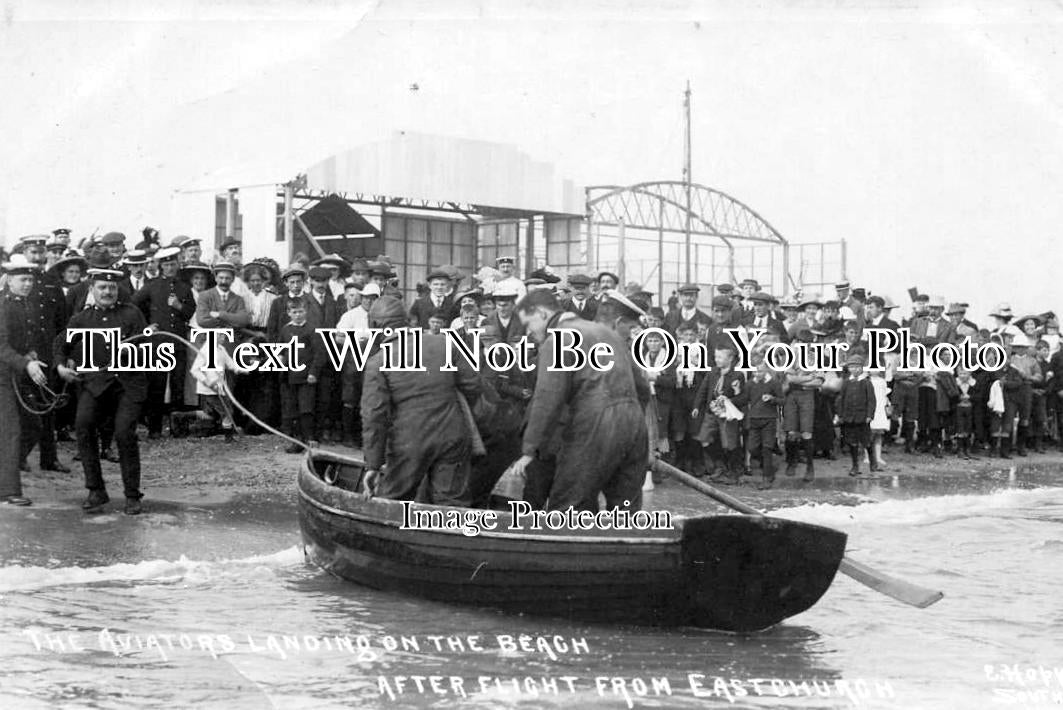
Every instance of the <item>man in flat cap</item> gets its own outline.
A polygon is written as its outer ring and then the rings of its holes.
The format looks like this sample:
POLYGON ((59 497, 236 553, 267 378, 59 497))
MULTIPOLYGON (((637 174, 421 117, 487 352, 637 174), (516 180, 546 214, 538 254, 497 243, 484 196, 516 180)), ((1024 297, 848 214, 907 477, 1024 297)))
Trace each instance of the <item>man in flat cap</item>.
POLYGON ((895 332, 899 329, 900 325, 891 319, 886 308, 886 301, 882 296, 872 295, 867 300, 865 304, 865 328, 885 329, 895 332))
POLYGON ((114 435, 119 451, 120 465, 126 501, 125 514, 134 515, 141 513, 140 456, 136 433, 136 426, 142 404, 147 396, 147 379, 144 371, 116 372, 109 367, 116 344, 102 338, 104 329, 119 328, 121 340, 142 334, 148 323, 137 307, 118 302, 118 284, 125 276, 120 270, 94 269, 88 273, 93 285, 94 306, 76 314, 71 318, 68 329, 90 329, 100 333, 75 333, 69 340, 64 336, 56 337, 54 353, 60 376, 69 382, 79 382, 78 410, 76 417, 77 442, 89 495, 82 507, 88 512, 97 511, 109 501, 102 474, 97 424, 110 416, 114 417, 114 435), (85 360, 86 352, 82 340, 87 337, 93 338, 91 353, 92 363, 85 360), (86 367, 96 367, 95 371, 77 371, 86 367))
POLYGON ((426 295, 415 300, 409 310, 409 322, 412 327, 428 328, 428 320, 430 315, 435 312, 441 312, 448 326, 458 313, 458 309, 451 291, 452 282, 450 274, 438 267, 427 274, 427 280, 429 291, 426 295))
POLYGON ((616 289, 620 282, 620 277, 615 273, 608 271, 603 271, 598 274, 596 281, 598 289, 595 298, 600 301, 604 300, 608 292, 616 289))
POLYGON ((742 298, 741 305, 744 311, 751 312, 753 309, 753 303, 751 299, 754 294, 760 290, 759 282, 751 278, 746 278, 739 285, 739 292, 742 298))
MULTIPOLYGON (((149 281, 133 295, 132 302, 141 312, 146 321, 162 333, 169 333, 187 339, 189 335, 189 322, 196 312, 196 302, 190 285, 178 277, 180 249, 176 247, 165 247, 157 251, 155 256, 159 266, 159 276, 149 281)), ((161 437, 164 417, 183 406, 183 395, 188 364, 188 348, 172 337, 156 334, 149 339, 154 350, 162 343, 174 343, 174 368, 168 372, 150 372, 147 376, 147 401, 145 406, 149 439, 161 437), (169 384, 170 402, 166 403, 167 384, 169 384)))
POLYGON ((687 283, 680 286, 678 290, 679 308, 668 313, 665 318, 664 327, 673 334, 677 332, 680 325, 687 324, 692 325, 696 330, 699 324, 707 328, 712 322, 712 317, 697 307, 697 301, 700 290, 698 285, 691 283, 687 283))
POLYGON ((572 294, 561 302, 563 310, 574 313, 585 320, 595 321, 598 304, 590 295, 589 289, 593 280, 589 275, 578 273, 568 276, 568 283, 572 290, 572 294))
POLYGON ((496 268, 501 275, 495 286, 504 286, 508 289, 516 290, 517 299, 521 298, 527 293, 527 289, 524 283, 516 274, 515 257, 508 255, 502 255, 496 258, 496 268))
POLYGON ((787 337, 786 329, 782 322, 774 317, 771 311, 772 296, 762 291, 758 291, 748 296, 747 301, 752 304, 752 310, 745 311, 742 325, 752 329, 763 330, 778 337, 780 341, 785 341, 787 337))

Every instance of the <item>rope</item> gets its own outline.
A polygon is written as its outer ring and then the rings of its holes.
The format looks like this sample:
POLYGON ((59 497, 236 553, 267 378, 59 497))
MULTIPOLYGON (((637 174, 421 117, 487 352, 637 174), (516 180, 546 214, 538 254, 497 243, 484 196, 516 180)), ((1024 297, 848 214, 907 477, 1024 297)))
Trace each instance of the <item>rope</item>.
POLYGON ((38 409, 30 404, 23 398, 18 375, 12 374, 11 378, 12 386, 18 402, 22 408, 31 414, 38 416, 44 416, 65 405, 68 400, 66 392, 67 386, 66 381, 58 394, 45 385, 34 383, 45 397, 46 400, 45 405, 42 409, 38 409))
MULTIPOLYGON (((223 376, 218 383, 221 393, 226 396, 220 398, 231 420, 234 413, 229 405, 231 403, 253 422, 264 430, 300 447, 307 453, 311 452, 309 445, 265 423, 235 398, 226 380, 223 376)), ((332 451, 324 449, 313 449, 315 454, 322 454, 336 461, 365 467, 364 461, 332 451)), ((185 338, 174 333, 158 330, 151 334, 169 337, 183 344, 198 355, 199 348, 193 343, 185 338)), ((127 338, 121 342, 126 343, 149 337, 151 337, 140 332, 127 338)), ((67 387, 64 383, 63 393, 67 387)))

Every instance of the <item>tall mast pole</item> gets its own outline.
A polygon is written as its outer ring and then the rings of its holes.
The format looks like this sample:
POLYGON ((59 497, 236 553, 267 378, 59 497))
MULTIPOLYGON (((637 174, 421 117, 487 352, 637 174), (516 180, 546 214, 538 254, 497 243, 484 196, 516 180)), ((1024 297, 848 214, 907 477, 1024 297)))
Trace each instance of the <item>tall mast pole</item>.
POLYGON ((685 150, 683 174, 685 186, 686 201, 685 244, 686 282, 693 283, 693 276, 691 246, 691 230, 692 226, 691 213, 692 205, 691 144, 691 93, 689 79, 684 94, 685 128, 685 150))

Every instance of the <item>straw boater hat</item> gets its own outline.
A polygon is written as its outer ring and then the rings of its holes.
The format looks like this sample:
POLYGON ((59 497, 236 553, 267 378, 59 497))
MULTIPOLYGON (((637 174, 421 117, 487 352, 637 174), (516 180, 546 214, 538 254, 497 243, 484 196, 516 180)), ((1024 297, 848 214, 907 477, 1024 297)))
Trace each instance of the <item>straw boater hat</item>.
POLYGON ((352 273, 353 269, 351 262, 341 256, 337 253, 330 253, 312 262, 312 266, 328 266, 338 268, 339 272, 341 278, 346 278, 352 273))
POLYGON ((125 254, 121 260, 123 264, 130 265, 142 265, 147 264, 151 259, 145 250, 130 250, 125 254))
POLYGON ((233 275, 235 278, 236 274, 236 268, 234 264, 226 261, 215 262, 213 266, 213 271, 215 274, 219 272, 226 271, 233 275))
POLYGON ((1006 320, 1010 320, 1013 316, 1011 308, 1009 304, 1005 302, 1001 302, 988 314, 992 317, 997 317, 1006 320))

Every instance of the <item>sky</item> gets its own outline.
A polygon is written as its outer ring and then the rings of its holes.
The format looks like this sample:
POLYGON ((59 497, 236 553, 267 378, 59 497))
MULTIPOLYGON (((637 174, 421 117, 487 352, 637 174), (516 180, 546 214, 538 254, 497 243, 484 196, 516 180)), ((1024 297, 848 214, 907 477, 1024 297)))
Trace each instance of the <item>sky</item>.
POLYGON ((44 2, 5 2, 0 27, 0 129, 0 242, 66 225, 82 235, 99 228, 135 234, 148 223, 166 234, 172 194, 213 172, 247 164, 309 165, 330 154, 404 129, 510 143, 582 184, 623 184, 680 177, 683 155, 682 90, 689 79, 693 93, 693 178, 749 204, 791 242, 847 241, 850 280, 900 301, 908 287, 971 303, 979 320, 998 301, 1009 301, 1018 313, 1063 307, 1056 288, 1063 158, 1063 8, 1054 3, 842 2, 738 3, 626 2, 267 2, 169 2, 161 9, 130 2, 44 2))

